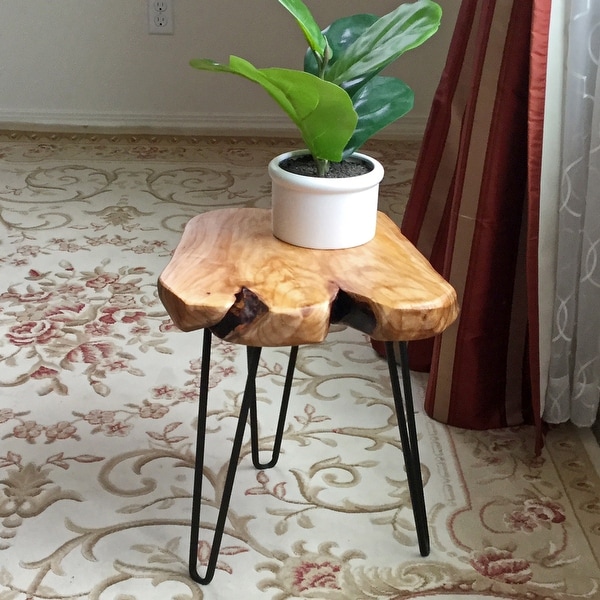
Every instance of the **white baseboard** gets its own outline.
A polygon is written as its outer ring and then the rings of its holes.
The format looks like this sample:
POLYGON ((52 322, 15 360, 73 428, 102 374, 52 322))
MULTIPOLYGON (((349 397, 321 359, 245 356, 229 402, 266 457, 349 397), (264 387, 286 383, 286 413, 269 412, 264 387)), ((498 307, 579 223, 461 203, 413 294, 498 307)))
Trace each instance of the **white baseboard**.
MULTIPOLYGON (((49 111, 45 112, 27 111, 13 111, 0 109, 0 129, 39 129, 93 131, 125 130, 133 132, 145 132, 152 131, 196 135, 267 135, 279 137, 298 137, 297 130, 287 117, 277 115, 193 114, 165 115, 130 113, 92 113, 65 111, 49 111)), ((426 118, 407 115, 376 136, 381 139, 421 139, 425 128, 426 118)))

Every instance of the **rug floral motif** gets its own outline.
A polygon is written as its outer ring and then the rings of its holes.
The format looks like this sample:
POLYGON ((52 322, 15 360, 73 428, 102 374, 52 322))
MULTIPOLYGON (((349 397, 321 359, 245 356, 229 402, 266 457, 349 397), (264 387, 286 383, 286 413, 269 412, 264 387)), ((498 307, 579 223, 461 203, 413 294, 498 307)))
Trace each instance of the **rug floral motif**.
MULTIPOLYGON (((281 456, 275 468, 257 471, 251 466, 249 440, 244 443, 215 580, 205 587, 190 580, 187 567, 201 347, 201 334, 176 331, 157 296, 156 280, 168 261, 187 220, 200 212, 224 206, 269 206, 268 160, 297 143, 280 139, 58 134, 3 132, 0 141, 0 600, 69 599, 321 599, 498 598, 528 600, 600 599, 600 485, 597 450, 588 433, 565 425, 549 431, 542 455, 533 455, 533 431, 528 427, 478 432, 451 429, 428 418, 420 408, 427 375, 414 373, 422 467, 432 541, 431 555, 419 555, 386 366, 362 333, 336 326, 322 345, 301 347, 281 456)), ((211 371, 202 533, 196 556, 205 565, 245 377, 245 349, 214 339, 211 371)), ((367 149, 387 166, 379 207, 400 222, 419 145, 378 141, 367 149)), ((264 349, 257 378, 262 448, 270 449, 288 355, 287 349, 264 349)))

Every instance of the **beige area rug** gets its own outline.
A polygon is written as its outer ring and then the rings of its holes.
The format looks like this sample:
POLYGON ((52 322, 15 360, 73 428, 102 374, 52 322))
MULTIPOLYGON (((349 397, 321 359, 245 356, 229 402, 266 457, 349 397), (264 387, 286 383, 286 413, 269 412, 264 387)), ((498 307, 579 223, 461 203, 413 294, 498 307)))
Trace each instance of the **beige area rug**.
MULTIPOLYGON (((264 167, 270 158, 290 146, 282 140, 60 135, 3 133, 0 144, 0 599, 302 599, 470 599, 568 600, 600 598, 600 488, 597 448, 588 432, 565 426, 550 431, 542 456, 535 458, 531 428, 475 432, 452 429, 431 420, 418 408, 421 455, 432 538, 432 555, 423 559, 418 552, 385 364, 372 350, 364 334, 337 327, 324 344, 301 348, 281 459, 273 470, 256 472, 251 466, 249 444, 244 445, 217 574, 210 586, 200 587, 188 579, 187 563, 201 334, 175 331, 156 295, 156 279, 168 261, 185 221, 199 212, 222 206, 269 206, 269 186, 264 167)), ((206 491, 209 501, 219 494, 244 379, 244 349, 216 341, 212 366, 206 491)), ((369 149, 388 167, 380 207, 398 220, 402 214, 417 151, 416 145, 383 142, 369 149)), ((265 350, 258 376, 263 445, 268 446, 282 384, 287 350, 265 350)), ((414 374, 417 403, 422 399, 426 376, 414 374)), ((209 542, 204 531, 197 555, 204 560, 209 542)), ((215 514, 207 509, 202 521, 210 526, 215 514)))

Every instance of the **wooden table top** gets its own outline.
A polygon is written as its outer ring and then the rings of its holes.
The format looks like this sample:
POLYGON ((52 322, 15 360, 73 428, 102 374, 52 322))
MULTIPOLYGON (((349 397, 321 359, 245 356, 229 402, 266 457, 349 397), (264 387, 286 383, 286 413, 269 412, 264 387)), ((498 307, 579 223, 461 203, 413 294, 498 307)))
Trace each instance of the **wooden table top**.
POLYGON ((371 242, 354 248, 339 250, 317 250, 298 247, 279 241, 271 232, 270 209, 234 208, 211 211, 197 216, 189 221, 171 260, 159 278, 158 287, 160 298, 176 326, 185 332, 208 327, 217 336, 232 342, 254 346, 287 346, 321 342, 325 338, 332 322, 345 323, 380 341, 407 341, 431 337, 445 330, 458 316, 458 307, 455 291, 431 266, 385 214, 378 213, 377 234, 371 242))

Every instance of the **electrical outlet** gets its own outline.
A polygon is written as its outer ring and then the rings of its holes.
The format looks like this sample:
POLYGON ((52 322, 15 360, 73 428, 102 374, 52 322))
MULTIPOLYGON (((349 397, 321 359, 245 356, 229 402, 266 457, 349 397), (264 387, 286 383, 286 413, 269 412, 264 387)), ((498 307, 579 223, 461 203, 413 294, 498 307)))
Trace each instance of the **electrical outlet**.
POLYGON ((148 6, 148 32, 151 34, 173 34, 173 0, 147 0, 148 6))

